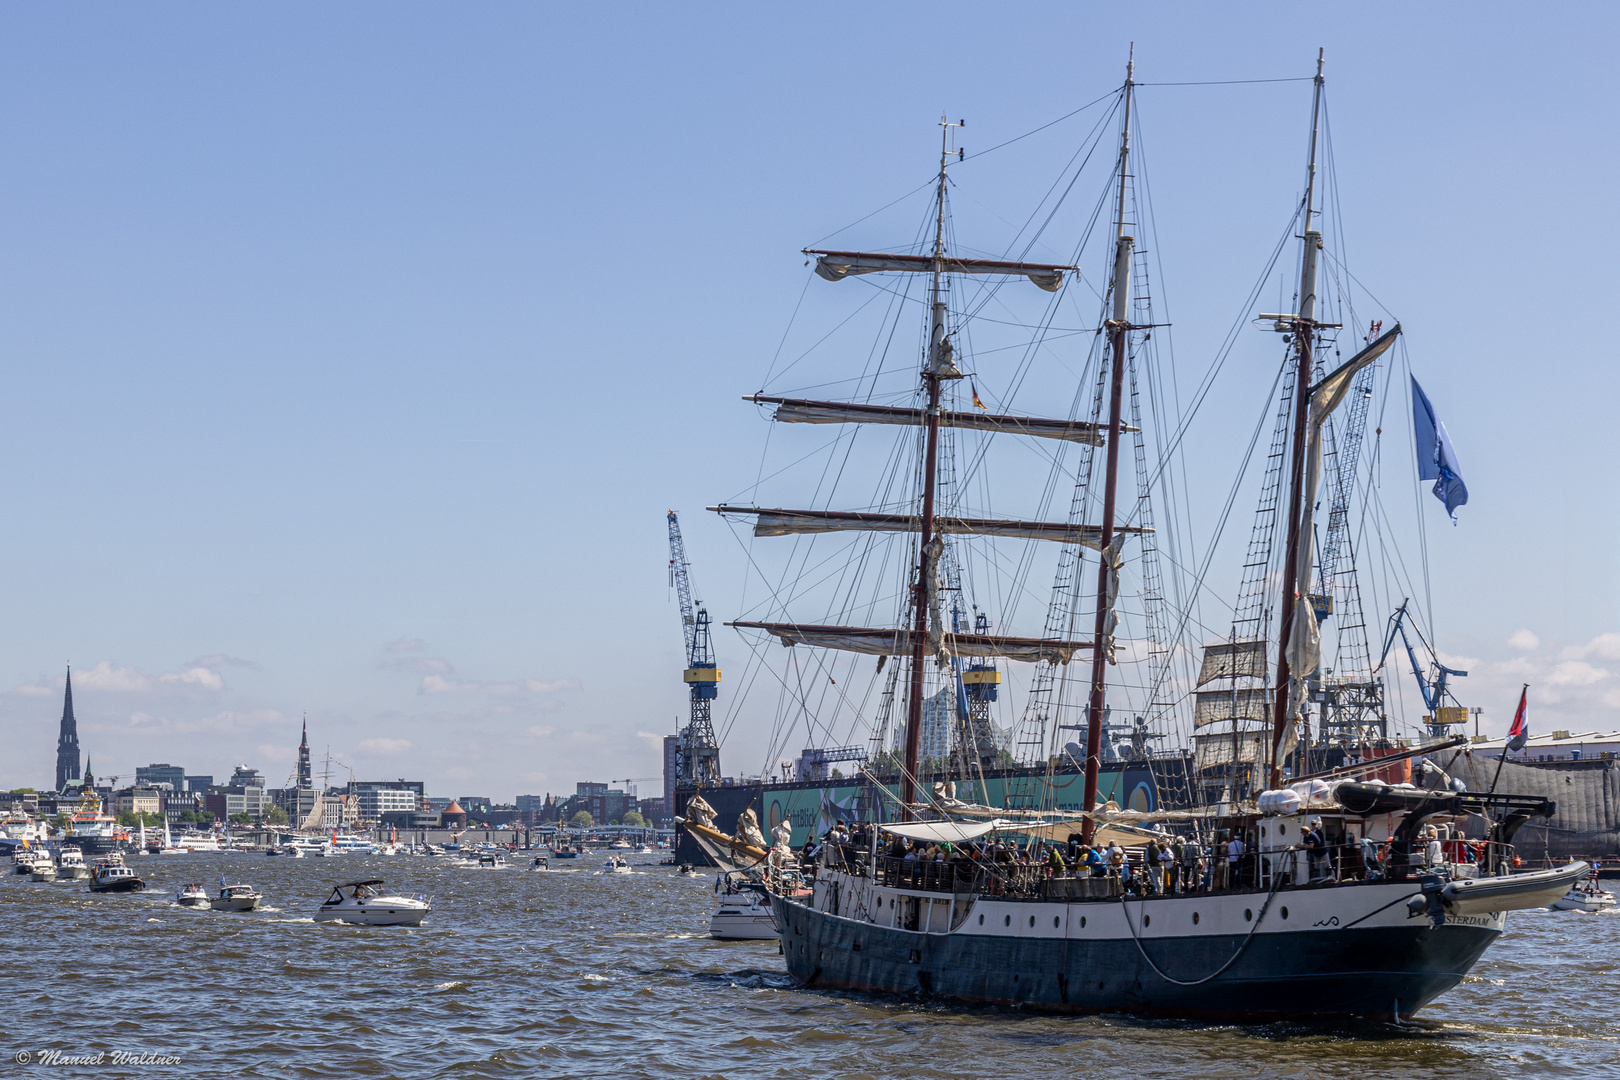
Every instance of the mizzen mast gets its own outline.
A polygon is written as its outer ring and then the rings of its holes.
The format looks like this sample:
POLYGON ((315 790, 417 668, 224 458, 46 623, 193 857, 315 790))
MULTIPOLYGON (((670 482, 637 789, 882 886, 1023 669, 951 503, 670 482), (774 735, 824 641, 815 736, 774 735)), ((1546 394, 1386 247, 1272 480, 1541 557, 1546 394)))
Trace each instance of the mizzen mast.
MULTIPOLYGON (((1106 695, 1106 664, 1112 661, 1114 628, 1118 621, 1113 608, 1118 590, 1118 555, 1115 520, 1124 367, 1126 363, 1131 266, 1134 237, 1127 235, 1125 221, 1130 143, 1130 125, 1134 86, 1134 56, 1128 62, 1124 87, 1123 124, 1119 159, 1116 216, 1116 244, 1112 286, 1112 315, 1107 324, 1111 345, 1109 407, 1096 612, 1092 650, 1092 669, 1088 711, 1083 810, 1089 814, 1097 804, 1103 718, 1106 695)), ((1094 831, 1094 820, 1088 817, 1083 824, 1083 837, 1089 843, 1094 831)))

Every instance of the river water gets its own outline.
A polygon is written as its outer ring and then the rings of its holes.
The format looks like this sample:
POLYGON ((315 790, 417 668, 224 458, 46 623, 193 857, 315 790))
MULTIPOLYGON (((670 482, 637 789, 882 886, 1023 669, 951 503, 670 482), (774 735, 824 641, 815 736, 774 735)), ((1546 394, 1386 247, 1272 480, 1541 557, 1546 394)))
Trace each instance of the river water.
POLYGON ((720 943, 706 937, 713 878, 678 876, 652 856, 632 856, 634 874, 604 874, 595 856, 558 871, 478 870, 448 859, 359 857, 296 860, 243 853, 131 857, 149 887, 138 895, 90 894, 82 882, 38 885, 0 865, 0 988, 4 1004, 4 1075, 319 1077, 913 1077, 917 1078, 1334 1077, 1470 1078, 1620 1076, 1620 916, 1538 911, 1510 914, 1508 931, 1462 984, 1425 1010, 1414 1025, 1221 1026, 1139 1021, 1124 1017, 1058 1018, 792 989, 774 943, 720 943), (369 929, 314 923, 311 917, 335 881, 376 876, 406 895, 430 894, 435 908, 421 929, 369 929), (257 885, 269 909, 237 915, 179 908, 171 896, 184 880, 217 887, 220 876, 257 885), (104 1054, 101 1065, 48 1064, 39 1059, 51 1049, 73 1057, 104 1054), (181 1064, 116 1064, 112 1053, 181 1058, 181 1064))

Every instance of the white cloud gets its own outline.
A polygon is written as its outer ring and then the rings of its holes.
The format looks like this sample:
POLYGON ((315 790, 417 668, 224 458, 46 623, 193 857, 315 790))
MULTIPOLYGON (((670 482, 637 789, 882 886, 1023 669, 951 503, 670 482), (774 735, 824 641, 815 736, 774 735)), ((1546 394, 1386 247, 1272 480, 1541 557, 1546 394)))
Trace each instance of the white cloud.
POLYGON ((531 726, 528 730, 529 735, 539 738, 544 738, 552 735, 555 731, 554 727, 544 726, 531 726))
MULTIPOLYGON (((1620 709, 1620 634, 1611 633, 1598 636, 1582 644, 1539 651, 1524 651, 1496 660, 1444 657, 1446 664, 1470 671, 1468 678, 1452 680, 1451 688, 1464 705, 1483 707, 1482 731, 1500 736, 1507 729, 1524 684, 1528 683, 1532 733, 1557 729, 1613 731, 1620 727, 1615 712, 1620 709)), ((1509 646, 1519 649, 1518 634, 1530 632, 1521 631, 1508 639, 1509 646)), ((1410 694, 1409 675, 1402 689, 1410 694)))
POLYGON ((14 688, 13 692, 23 696, 36 697, 55 697, 61 689, 37 684, 23 684, 14 688))
POLYGON ((384 738, 374 738, 361 741, 358 745, 361 750, 376 754, 389 755, 401 754, 411 749, 414 743, 406 739, 384 738))
POLYGON ((160 681, 166 683, 177 683, 195 685, 208 690, 218 691, 224 688, 223 680, 218 673, 205 667, 194 667, 182 672, 168 673, 160 676, 160 681))
POLYGON ((388 653, 397 655, 405 653, 420 652, 425 650, 425 642, 418 638, 402 638, 389 643, 384 647, 388 653))
POLYGON ((74 676, 79 688, 96 691, 138 693, 151 690, 152 680, 134 667, 116 667, 109 661, 102 661, 90 670, 82 669, 74 676))
POLYGON ((1540 645, 1540 639, 1535 633, 1527 628, 1522 628, 1515 631, 1507 640, 1507 644, 1514 649, 1524 652, 1535 651, 1540 645))

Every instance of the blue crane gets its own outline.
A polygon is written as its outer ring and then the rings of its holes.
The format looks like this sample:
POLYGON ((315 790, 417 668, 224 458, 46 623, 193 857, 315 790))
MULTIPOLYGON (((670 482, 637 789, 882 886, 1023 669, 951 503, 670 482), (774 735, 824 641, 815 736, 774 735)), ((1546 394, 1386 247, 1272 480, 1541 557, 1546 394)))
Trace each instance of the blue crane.
POLYGON ((710 617, 700 601, 694 601, 687 560, 676 511, 668 510, 667 515, 670 552, 670 579, 678 594, 686 652, 686 667, 682 678, 689 687, 690 705, 689 723, 681 733, 677 775, 679 783, 711 786, 720 783, 719 751, 711 717, 712 702, 717 698, 721 672, 715 660, 710 633, 710 617))
POLYGON ((1392 616, 1381 657, 1375 670, 1381 669, 1398 633, 1407 651, 1413 674, 1428 713, 1425 719, 1431 736, 1445 737, 1448 725, 1466 722, 1466 710, 1455 704, 1456 713, 1452 713, 1443 703, 1448 697, 1455 701, 1448 687, 1448 680, 1450 676, 1466 677, 1467 671, 1450 668, 1440 663, 1433 649, 1414 624, 1413 629, 1428 653, 1433 674, 1428 676, 1418 658, 1404 627, 1410 601, 1408 597, 1392 616))

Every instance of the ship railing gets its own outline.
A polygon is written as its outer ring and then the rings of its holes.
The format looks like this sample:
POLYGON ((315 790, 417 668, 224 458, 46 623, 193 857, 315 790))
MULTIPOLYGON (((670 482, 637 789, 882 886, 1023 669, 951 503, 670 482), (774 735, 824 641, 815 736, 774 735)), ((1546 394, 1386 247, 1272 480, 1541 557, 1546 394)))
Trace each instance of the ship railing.
POLYGON ((881 855, 877 861, 876 882, 884 887, 958 894, 981 892, 980 881, 985 876, 976 864, 963 860, 939 861, 896 858, 881 855))

